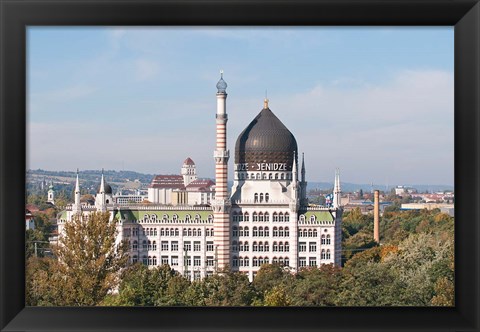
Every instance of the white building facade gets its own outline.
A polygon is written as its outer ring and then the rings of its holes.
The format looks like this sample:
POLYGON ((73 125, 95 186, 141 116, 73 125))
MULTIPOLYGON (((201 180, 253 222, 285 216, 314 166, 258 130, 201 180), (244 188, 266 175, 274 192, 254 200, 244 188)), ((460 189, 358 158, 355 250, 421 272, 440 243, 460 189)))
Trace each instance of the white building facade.
POLYGON ((152 266, 167 264, 191 280, 200 279, 225 268, 246 273, 252 281, 262 264, 280 264, 294 272, 304 267, 317 267, 323 264, 341 265, 341 231, 342 209, 340 205, 340 187, 339 172, 335 173, 333 207, 310 206, 306 198, 306 169, 303 155, 299 172, 299 155, 295 137, 268 107, 268 100, 264 100, 264 107, 257 116, 238 137, 235 147, 234 166, 234 182, 229 196, 227 186, 228 162, 230 155, 227 145, 226 84, 222 77, 217 86, 216 147, 214 153, 216 172, 216 183, 197 179, 195 165, 190 158, 185 159, 180 175, 155 176, 148 191, 149 204, 118 204, 113 199, 110 187, 102 176, 101 182, 94 206, 81 205, 78 175, 75 192, 75 203, 68 207, 58 218, 59 231, 61 235, 63 225, 79 213, 87 214, 93 211, 110 211, 112 220, 116 218, 118 227, 118 242, 125 241, 129 242, 131 263, 139 262, 152 266))

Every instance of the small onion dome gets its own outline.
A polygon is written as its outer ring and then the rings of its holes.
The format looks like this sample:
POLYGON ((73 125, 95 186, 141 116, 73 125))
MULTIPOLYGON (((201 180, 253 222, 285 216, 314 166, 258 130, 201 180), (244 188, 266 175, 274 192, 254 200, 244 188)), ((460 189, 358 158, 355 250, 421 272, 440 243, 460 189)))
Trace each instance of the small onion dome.
POLYGON ((183 164, 184 165, 194 166, 195 164, 193 160, 189 157, 186 159, 185 160, 183 164))
POLYGON ((268 102, 266 99, 264 108, 238 137, 235 148, 235 163, 283 163, 287 164, 287 171, 292 171, 293 159, 297 159, 297 143, 295 137, 268 107, 268 102))
POLYGON ((216 92, 219 93, 226 93, 227 84, 223 79, 223 71, 221 71, 221 77, 216 86, 218 91, 216 92))
MULTIPOLYGON (((112 188, 106 181, 105 184, 105 193, 107 194, 111 194, 113 193, 112 188)), ((101 184, 100 184, 97 189, 97 193, 100 193, 100 190, 101 184)))

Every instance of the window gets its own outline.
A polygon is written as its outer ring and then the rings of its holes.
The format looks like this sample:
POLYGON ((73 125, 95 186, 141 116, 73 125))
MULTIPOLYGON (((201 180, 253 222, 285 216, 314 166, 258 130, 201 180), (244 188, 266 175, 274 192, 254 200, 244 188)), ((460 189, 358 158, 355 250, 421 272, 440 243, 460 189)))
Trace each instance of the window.
POLYGON ((304 257, 299 257, 299 267, 306 267, 306 258, 304 257))
POLYGON ((277 252, 278 250, 278 246, 277 242, 273 242, 273 252, 277 252))
MULTIPOLYGON (((161 265, 168 265, 168 256, 161 256, 161 265)), ((154 255, 154 259, 156 262, 156 258, 154 255)), ((156 265, 156 264, 157 263, 153 264, 156 265)))
MULTIPOLYGON (((269 202, 269 195, 267 192, 265 195, 265 202, 269 202)), ((270 180, 271 178, 271 173, 270 175, 270 180)))
POLYGON ((269 214, 267 211, 264 215, 264 221, 269 222, 270 221, 269 218, 269 214))
POLYGON ((316 252, 317 250, 317 246, 316 242, 310 242, 309 245, 309 252, 316 252))
POLYGON ((312 215, 310 218, 310 222, 315 222, 316 218, 315 215, 312 215))
POLYGON ((138 242, 139 241, 135 240, 133 242, 133 250, 138 250, 138 242))
POLYGON ((160 229, 160 234, 161 236, 165 236, 165 229, 163 228, 160 229))
POLYGON ((232 235, 234 237, 238 237, 238 229, 235 225, 233 228, 232 235))
POLYGON ((148 250, 152 250, 152 244, 150 240, 148 240, 148 250))
POLYGON ((315 228, 313 231, 313 237, 317 237, 318 235, 317 231, 315 228))
POLYGON ((186 271, 185 273, 185 277, 187 280, 191 280, 191 271, 186 271))
POLYGON ((185 265, 187 266, 191 266, 191 258, 190 256, 186 256, 185 259, 185 265))
POLYGON ((269 250, 269 243, 267 242, 265 242, 264 247, 264 251, 268 252, 269 250))
POLYGON ((253 212, 253 222, 258 222, 258 216, 256 212, 253 212))
POLYGON ((277 227, 273 227, 273 237, 278 237, 278 231, 277 227))
POLYGON ((284 237, 284 232, 283 227, 279 227, 279 237, 284 237))
POLYGON ((168 241, 161 241, 161 250, 164 251, 168 251, 169 249, 168 241))
POLYGON ((188 251, 187 252, 191 251, 192 247, 191 249, 191 242, 187 241, 189 242, 184 242, 184 251, 188 251))
POLYGON ((278 216, 276 212, 274 212, 273 215, 273 222, 278 222, 278 216))
POLYGON ((212 256, 207 256, 206 261, 206 265, 209 267, 213 267, 214 265, 214 257, 212 256))
POLYGON ((244 234, 245 236, 249 236, 249 227, 245 227, 244 230, 244 234))
POLYGON ((309 266, 311 267, 315 267, 317 266, 317 262, 315 257, 310 257, 309 260, 309 266))
POLYGON ((192 229, 188 228, 187 233, 188 236, 192 236, 192 229))
POLYGON ((174 266, 178 266, 179 262, 178 264, 178 256, 172 256, 171 259, 171 265, 174 266))
POLYGON ((193 229, 193 236, 195 236, 196 238, 197 234, 197 229, 193 229))
POLYGON ((232 244, 232 251, 234 252, 238 252, 238 246, 237 241, 233 241, 232 244))
POLYGON ((156 251, 157 249, 157 245, 156 241, 153 241, 153 250, 156 251))
POLYGON ((250 262, 249 257, 244 257, 244 266, 246 266, 246 267, 250 266, 250 262))
POLYGON ((258 266, 259 262, 258 263, 258 258, 256 257, 253 258, 253 262, 252 266, 258 266))
POLYGON ((263 197, 264 197, 263 193, 260 193, 259 198, 260 196, 259 202, 263 202, 263 197))
POLYGON ((313 237, 313 233, 312 229, 309 229, 308 232, 308 237, 313 237))
POLYGON ((200 256, 194 256, 194 266, 201 266, 201 260, 200 256))
POLYGON ((326 259, 331 259, 331 254, 329 248, 326 252, 326 259))
POLYGON ((233 267, 237 267, 238 265, 238 257, 236 256, 234 256, 232 261, 232 265, 233 267))
POLYGON ((257 242, 253 242, 253 246, 252 247, 254 252, 258 251, 258 246, 257 242))
POLYGON ((142 257, 142 263, 145 265, 149 264, 148 263, 147 257, 148 256, 144 255, 142 257))
POLYGON ((325 250, 322 250, 321 253, 321 258, 322 260, 326 259, 326 254, 325 250))
POLYGON ((165 236, 170 236, 170 231, 167 227, 165 230, 165 236))
POLYGON ((148 246, 147 248, 147 241, 145 240, 143 240, 142 245, 143 249, 146 250, 147 250, 148 246))
POLYGON ((285 237, 289 237, 289 228, 287 227, 285 227, 285 237))
POLYGON ((174 251, 178 251, 178 241, 172 241, 171 246, 171 250, 174 251))
POLYGON ((154 236, 157 236, 157 228, 154 228, 154 236))
POLYGON ((300 242, 299 245, 299 252, 306 252, 306 243, 304 242, 300 242))
POLYGON ((285 222, 289 222, 289 213, 285 213, 284 218, 285 222))
POLYGON ((283 222, 284 221, 284 217, 283 213, 280 212, 279 215, 279 222, 283 222))
POLYGON ((287 266, 289 266, 289 258, 287 257, 285 257, 284 261, 284 265, 287 266))
POLYGON ((132 259, 132 263, 134 264, 138 262, 138 256, 136 255, 134 255, 132 259))
POLYGON ((247 240, 244 244, 244 251, 249 251, 249 244, 247 240))
POLYGON ((263 242, 259 242, 259 251, 263 252, 264 251, 264 247, 263 242))
POLYGON ((197 251, 195 252, 201 251, 201 245, 200 241, 195 241, 194 244, 194 251, 197 251))
POLYGON ((152 257, 150 256, 148 256, 148 265, 152 265, 152 257))
POLYGON ((175 236, 179 236, 179 230, 177 227, 175 230, 175 236))
POLYGON ((201 278, 201 276, 200 271, 194 271, 194 275, 192 276, 194 276, 194 280, 200 280, 201 278))
POLYGON ((259 215, 259 222, 263 222, 264 221, 264 217, 262 212, 260 212, 259 215))
POLYGON ((285 248, 284 246, 285 250, 283 251, 288 252, 289 252, 289 243, 287 242, 285 242, 285 248))
POLYGON ((323 233, 321 236, 321 244, 326 244, 326 237, 323 233))
POLYGON ((265 237, 269 237, 269 227, 265 227, 264 231, 265 237))
POLYGON ((326 238, 326 243, 327 245, 331 244, 331 239, 330 235, 327 235, 326 238))
POLYGON ((284 246, 283 242, 279 242, 279 251, 282 252, 284 251, 284 246))
POLYGON ((253 237, 257 237, 258 235, 258 230, 256 226, 254 227, 253 228, 253 237))
POLYGON ((258 193, 255 193, 254 196, 254 203, 257 203, 258 201, 258 193))
POLYGON ((213 242, 207 242, 206 247, 207 252, 211 252, 214 251, 214 246, 213 242))

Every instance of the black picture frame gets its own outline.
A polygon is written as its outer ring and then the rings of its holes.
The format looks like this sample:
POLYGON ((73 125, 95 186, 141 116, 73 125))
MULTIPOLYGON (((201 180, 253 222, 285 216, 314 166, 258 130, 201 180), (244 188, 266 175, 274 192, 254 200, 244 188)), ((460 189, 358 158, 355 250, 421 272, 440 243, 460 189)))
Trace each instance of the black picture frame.
POLYGON ((0 138, 0 331, 124 330, 199 331, 315 330, 330 331, 479 331, 479 204, 479 176, 480 46, 480 6, 478 1, 468 0, 394 0, 376 1, 350 0, 326 1, 262 0, 258 1, 220 0, 143 1, 127 0, 80 1, 76 0, 0 0, 1 45, 0 82, 1 87, 0 138), (335 25, 406 26, 445 25, 455 27, 455 169, 456 305, 452 308, 426 307, 382 308, 222 308, 207 307, 201 308, 121 308, 25 307, 24 211, 26 154, 26 27, 31 25, 107 25, 122 26, 145 25, 259 25, 335 25))

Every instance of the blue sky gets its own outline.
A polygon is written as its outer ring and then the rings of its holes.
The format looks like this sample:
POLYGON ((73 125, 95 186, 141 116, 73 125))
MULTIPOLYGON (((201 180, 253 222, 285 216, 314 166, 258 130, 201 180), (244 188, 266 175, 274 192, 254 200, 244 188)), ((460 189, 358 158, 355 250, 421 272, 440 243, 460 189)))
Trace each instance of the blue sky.
POLYGON ((213 153, 215 134, 215 86, 222 68, 228 85, 227 110, 229 114, 228 147, 233 151, 236 138, 261 109, 266 89, 272 110, 295 135, 300 152, 305 152, 308 181, 333 181, 334 167, 341 167, 342 181, 381 184, 453 184, 453 27, 390 28, 289 28, 279 27, 222 28, 174 27, 150 28, 94 27, 90 28, 30 27, 28 31, 28 167, 55 170, 96 169, 125 169, 158 174, 178 173, 183 160, 189 156, 196 162, 200 177, 214 177, 213 153))

